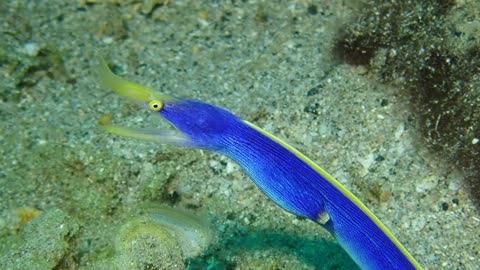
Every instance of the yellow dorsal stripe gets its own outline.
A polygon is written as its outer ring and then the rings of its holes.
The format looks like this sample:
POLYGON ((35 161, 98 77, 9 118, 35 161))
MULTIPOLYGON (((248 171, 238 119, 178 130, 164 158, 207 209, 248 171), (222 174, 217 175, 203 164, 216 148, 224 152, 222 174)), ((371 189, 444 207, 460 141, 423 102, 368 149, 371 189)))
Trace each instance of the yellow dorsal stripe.
POLYGON ((397 247, 417 269, 422 269, 420 265, 416 261, 397 239, 394 236, 368 208, 354 195, 324 170, 307 157, 291 146, 277 137, 271 134, 257 126, 247 121, 243 121, 248 125, 276 142, 291 152, 299 158, 310 166, 332 184, 341 192, 351 201, 356 205, 378 226, 389 238, 397 247))

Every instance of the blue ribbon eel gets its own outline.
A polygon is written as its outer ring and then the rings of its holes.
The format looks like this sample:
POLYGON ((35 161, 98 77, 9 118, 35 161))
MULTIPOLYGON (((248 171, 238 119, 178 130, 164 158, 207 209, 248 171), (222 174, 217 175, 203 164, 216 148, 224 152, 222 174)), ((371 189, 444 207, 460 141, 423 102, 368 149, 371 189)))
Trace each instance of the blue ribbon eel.
POLYGON ((111 89, 118 94, 144 104, 151 110, 157 113, 174 126, 175 131, 141 129, 107 125, 103 127, 107 132, 132 138, 204 149, 225 155, 239 164, 245 172, 266 195, 283 209, 299 217, 310 219, 328 230, 351 257, 362 269, 421 269, 421 267, 403 246, 370 210, 356 197, 325 171, 304 155, 290 145, 252 123, 244 121, 225 109, 200 101, 174 97, 159 93, 150 88, 124 79, 111 72, 104 60, 100 59, 99 73, 101 86, 111 89))

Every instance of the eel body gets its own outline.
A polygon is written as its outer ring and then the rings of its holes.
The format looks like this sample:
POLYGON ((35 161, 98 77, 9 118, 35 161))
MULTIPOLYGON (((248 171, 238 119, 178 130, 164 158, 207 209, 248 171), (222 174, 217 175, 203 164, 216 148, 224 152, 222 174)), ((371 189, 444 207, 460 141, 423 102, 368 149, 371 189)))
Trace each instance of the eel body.
POLYGON ((171 123, 177 131, 151 130, 113 126, 105 126, 104 129, 108 132, 128 137, 203 149, 226 155, 240 165, 246 173, 269 198, 286 211, 303 218, 309 219, 319 224, 329 231, 357 264, 363 269, 422 269, 417 262, 393 235, 365 205, 324 170, 294 148, 278 138, 253 124, 242 120, 223 108, 199 101, 172 97, 159 93, 150 88, 124 80, 110 71, 105 62, 101 58, 101 65, 99 71, 102 85, 112 89, 119 94, 142 103, 171 123))

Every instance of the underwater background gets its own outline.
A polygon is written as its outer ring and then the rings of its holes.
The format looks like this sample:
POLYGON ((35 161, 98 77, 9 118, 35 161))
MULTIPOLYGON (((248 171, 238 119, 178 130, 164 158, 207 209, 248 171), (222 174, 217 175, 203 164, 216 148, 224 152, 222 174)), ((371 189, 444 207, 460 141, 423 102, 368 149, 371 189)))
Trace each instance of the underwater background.
POLYGON ((479 163, 480 159, 480 3, 476 1, 317 1, 301 0, 279 1, 84 0, 78 1, 9 1, 1 1, 0 84, 0 269, 358 269, 354 262, 325 230, 312 222, 294 217, 270 201, 232 160, 218 154, 122 138, 101 132, 99 125, 109 123, 148 128, 169 128, 164 120, 99 86, 96 71, 99 55, 103 55, 117 74, 170 95, 200 100, 223 107, 291 143, 348 188, 375 213, 425 269, 480 269, 479 163))

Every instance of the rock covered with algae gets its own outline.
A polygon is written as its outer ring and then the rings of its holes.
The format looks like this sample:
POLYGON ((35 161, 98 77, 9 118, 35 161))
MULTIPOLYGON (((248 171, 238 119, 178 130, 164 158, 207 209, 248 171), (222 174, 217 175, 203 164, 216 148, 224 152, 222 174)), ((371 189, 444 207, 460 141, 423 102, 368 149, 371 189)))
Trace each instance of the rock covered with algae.
POLYGON ((164 229, 162 223, 149 216, 143 216, 125 224, 119 232, 116 244, 116 255, 114 259, 114 265, 121 269, 185 269, 183 262, 183 252, 174 236, 164 229))
POLYGON ((199 255, 206 249, 212 239, 208 226, 198 218, 186 212, 164 206, 157 206, 155 207, 148 207, 143 214, 124 223, 118 231, 115 241, 115 254, 111 260, 105 261, 101 264, 97 265, 94 269, 159 269, 164 270, 185 269, 184 259, 199 255))
POLYGON ((76 220, 65 212, 59 209, 54 208, 46 211, 26 224, 18 236, 19 239, 12 239, 11 247, 9 251, 0 255, 0 269, 55 269, 73 246, 74 239, 79 230, 79 225, 76 220))

